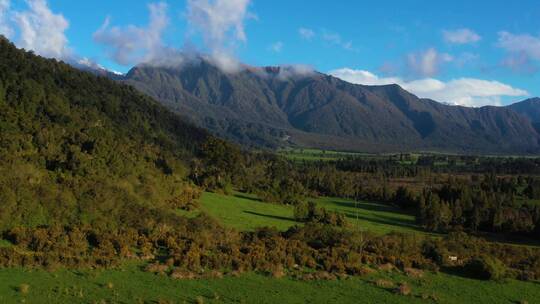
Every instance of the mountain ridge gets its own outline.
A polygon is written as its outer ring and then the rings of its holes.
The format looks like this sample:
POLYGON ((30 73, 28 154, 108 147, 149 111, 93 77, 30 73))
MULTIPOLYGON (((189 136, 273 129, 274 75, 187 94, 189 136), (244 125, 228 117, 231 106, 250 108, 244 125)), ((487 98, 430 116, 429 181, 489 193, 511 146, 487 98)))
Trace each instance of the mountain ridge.
POLYGON ((292 145, 330 149, 362 150, 370 152, 428 150, 465 153, 537 153, 540 149, 540 136, 537 128, 522 114, 509 107, 492 107, 472 108, 445 105, 432 100, 419 98, 396 85, 370 86, 352 84, 329 75, 293 67, 247 67, 236 73, 225 73, 208 61, 201 60, 174 67, 137 66, 130 70, 120 81, 127 83, 158 100, 171 109, 218 135, 249 145, 273 147, 292 145))

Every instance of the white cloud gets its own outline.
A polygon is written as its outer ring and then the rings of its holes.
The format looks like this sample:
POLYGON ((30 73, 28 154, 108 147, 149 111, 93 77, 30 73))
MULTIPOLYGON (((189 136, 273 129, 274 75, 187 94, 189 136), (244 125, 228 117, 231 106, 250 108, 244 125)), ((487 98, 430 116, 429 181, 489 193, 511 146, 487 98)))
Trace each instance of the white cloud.
POLYGON ((509 85, 496 81, 468 78, 453 79, 446 82, 432 78, 426 78, 410 81, 406 81, 402 78, 398 77, 380 77, 368 71, 344 68, 335 70, 329 72, 329 74, 346 81, 353 83, 367 85, 378 85, 397 84, 416 95, 423 98, 428 98, 456 105, 472 106, 475 107, 487 105, 501 105, 501 98, 505 96, 512 96, 514 97, 530 95, 527 91, 515 88, 509 85))
POLYGON ((9 25, 8 22, 8 17, 10 10, 10 1, 8 0, 0 0, 0 35, 4 35, 5 37, 9 38, 13 35, 13 31, 9 25))
POLYGON ((315 33, 312 29, 306 28, 299 28, 298 32, 301 37, 302 38, 306 40, 310 40, 314 38, 316 34, 315 33))
POLYGON ((393 77, 385 77, 381 78, 374 74, 368 71, 364 70, 358 70, 347 68, 343 68, 330 71, 329 74, 336 77, 349 82, 357 84, 370 85, 379 85, 394 84, 398 84, 403 82, 401 78, 393 77))
POLYGON ((244 21, 254 16, 247 11, 251 0, 217 0, 213 1, 203 0, 188 0, 187 18, 193 32, 201 32, 206 46, 210 51, 215 62, 219 67, 228 72, 236 72, 241 66, 234 56, 234 51, 238 43, 242 43, 248 41, 244 29, 244 21))
POLYGON ((163 2, 159 3, 149 4, 150 17, 149 24, 145 27, 130 25, 123 27, 110 27, 110 19, 108 16, 100 29, 94 33, 93 37, 95 41, 107 47, 109 54, 113 60, 122 65, 128 65, 149 62, 160 59, 167 53, 167 48, 163 45, 162 36, 169 23, 167 15, 167 5, 163 2))
POLYGON ((410 72, 414 73, 413 74, 425 77, 430 77, 435 75, 439 72, 440 66, 442 63, 453 61, 454 58, 450 55, 445 53, 439 53, 435 48, 430 48, 425 51, 416 53, 410 53, 407 57, 407 66, 410 72))
POLYGON ((27 10, 21 11, 10 11, 9 1, 4 0, 0 0, 0 32, 10 37, 19 34, 15 37, 17 46, 28 50, 33 50, 38 54, 47 57, 53 57, 59 59, 67 59, 71 56, 71 52, 68 46, 68 40, 65 35, 65 31, 69 28, 69 23, 62 14, 56 14, 51 11, 46 0, 26 0, 27 10), (5 17, 12 16, 11 20, 5 17))
POLYGON ((506 58, 502 60, 501 65, 515 72, 529 74, 536 73, 539 69, 539 68, 535 61, 540 61, 540 36, 536 37, 529 34, 513 34, 509 32, 503 31, 498 33, 499 36, 497 44, 498 47, 504 49, 507 53, 506 58))
POLYGON ((270 50, 271 50, 276 53, 280 53, 283 49, 284 45, 283 42, 279 41, 274 43, 270 46, 270 50))
POLYGON ((497 46, 506 50, 511 53, 524 54, 536 60, 540 60, 540 36, 536 37, 528 34, 514 34, 504 31, 498 33, 499 36, 497 46))
POLYGON ((462 29, 450 30, 444 30, 443 33, 444 40, 449 43, 456 44, 468 44, 478 42, 481 38, 482 37, 475 32, 469 29, 465 28, 460 28, 462 29))
POLYGON ((278 77, 281 79, 289 79, 299 77, 306 77, 314 74, 315 72, 314 68, 312 66, 306 65, 297 64, 295 65, 284 65, 279 67, 279 72, 278 77))

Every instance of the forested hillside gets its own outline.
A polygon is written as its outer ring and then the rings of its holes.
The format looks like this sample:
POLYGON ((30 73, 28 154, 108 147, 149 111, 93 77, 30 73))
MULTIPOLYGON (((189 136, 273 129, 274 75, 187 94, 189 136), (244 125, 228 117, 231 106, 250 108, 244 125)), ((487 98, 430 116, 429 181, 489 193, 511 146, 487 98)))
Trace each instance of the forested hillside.
POLYGON ((206 139, 207 133, 186 123, 157 103, 128 86, 121 85, 106 78, 79 71, 65 64, 45 59, 17 49, 7 39, 0 39, 0 164, 0 228, 4 229, 19 225, 32 226, 55 224, 95 224, 99 226, 142 225, 142 221, 152 219, 141 216, 164 204, 181 191, 187 171, 182 160, 194 153, 200 143, 206 139))

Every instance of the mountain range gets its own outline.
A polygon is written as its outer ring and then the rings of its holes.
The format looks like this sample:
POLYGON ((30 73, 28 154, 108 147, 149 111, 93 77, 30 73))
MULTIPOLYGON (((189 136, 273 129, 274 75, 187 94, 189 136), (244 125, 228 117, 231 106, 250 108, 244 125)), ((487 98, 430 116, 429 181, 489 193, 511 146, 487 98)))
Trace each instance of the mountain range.
POLYGON ((532 154, 540 152, 540 99, 533 99, 505 107, 488 106, 479 108, 447 105, 433 100, 419 98, 396 85, 372 86, 352 84, 334 77, 294 66, 272 67, 246 67, 235 73, 226 73, 207 60, 200 58, 175 67, 161 67, 142 65, 135 67, 122 77, 115 76, 116 80, 129 84, 159 101, 192 122, 218 135, 245 145, 269 147, 295 146, 372 152, 421 151, 434 151, 464 153, 509 153, 532 154))

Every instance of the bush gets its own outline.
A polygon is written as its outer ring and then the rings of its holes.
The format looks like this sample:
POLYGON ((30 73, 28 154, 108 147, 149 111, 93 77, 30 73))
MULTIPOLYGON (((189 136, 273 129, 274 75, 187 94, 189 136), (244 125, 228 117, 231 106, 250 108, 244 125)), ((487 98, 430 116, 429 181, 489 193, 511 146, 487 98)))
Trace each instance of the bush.
POLYGON ((395 290, 396 293, 400 295, 406 296, 410 295, 412 291, 410 286, 406 283, 400 283, 398 287, 395 290))
POLYGON ((29 292, 30 286, 27 284, 21 284, 18 288, 19 292, 23 294, 27 294, 29 292))
POLYGON ((471 259, 464 267, 465 272, 469 275, 474 278, 485 280, 500 280, 506 277, 507 271, 506 266, 498 259, 494 257, 484 255, 484 256, 479 257, 471 259))

